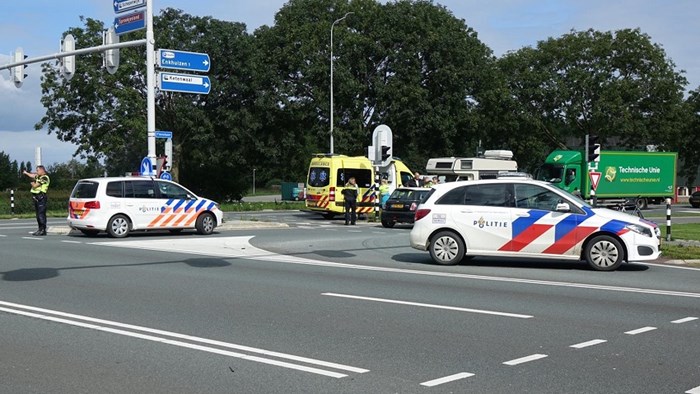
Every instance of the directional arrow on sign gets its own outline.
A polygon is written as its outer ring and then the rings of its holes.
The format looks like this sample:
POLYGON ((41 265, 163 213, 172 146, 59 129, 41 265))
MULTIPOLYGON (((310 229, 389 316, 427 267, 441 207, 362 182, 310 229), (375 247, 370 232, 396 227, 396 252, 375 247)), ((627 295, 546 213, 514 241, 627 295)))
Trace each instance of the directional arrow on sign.
POLYGON ((141 11, 127 15, 118 17, 114 19, 114 28, 117 35, 125 34, 126 33, 145 28, 145 12, 141 11))
POLYGON ((189 71, 208 72, 210 69, 210 58, 208 54, 204 53, 181 51, 166 49, 159 49, 157 58, 159 67, 164 68, 183 70, 189 71))
POLYGON ((209 94, 211 86, 209 77, 196 75, 168 73, 161 72, 159 73, 158 84, 159 89, 166 91, 201 94, 209 94))
POLYGON ((113 3, 115 13, 121 13, 146 6, 146 0, 115 0, 113 3))

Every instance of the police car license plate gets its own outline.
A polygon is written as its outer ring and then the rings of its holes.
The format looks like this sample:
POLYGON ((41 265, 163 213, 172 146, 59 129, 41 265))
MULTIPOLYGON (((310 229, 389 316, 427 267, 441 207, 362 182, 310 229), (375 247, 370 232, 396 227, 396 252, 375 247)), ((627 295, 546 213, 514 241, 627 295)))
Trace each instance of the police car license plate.
POLYGON ((402 204, 392 204, 392 208, 396 208, 401 209, 405 206, 402 204))

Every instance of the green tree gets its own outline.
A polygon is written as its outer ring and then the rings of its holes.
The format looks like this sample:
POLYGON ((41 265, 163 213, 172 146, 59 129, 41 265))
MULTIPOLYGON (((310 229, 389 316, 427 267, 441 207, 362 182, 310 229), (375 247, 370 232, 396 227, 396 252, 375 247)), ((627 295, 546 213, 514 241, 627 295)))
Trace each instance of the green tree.
MULTIPOLYGON (((525 48, 505 55, 497 62, 506 81, 511 100, 506 101, 510 119, 516 119, 521 126, 514 129, 509 138, 517 144, 514 134, 525 135, 524 126, 537 141, 542 141, 551 149, 580 143, 586 134, 598 134, 603 140, 604 148, 622 147, 633 148, 655 145, 669 150, 681 129, 683 89, 687 82, 659 45, 652 43, 650 37, 639 30, 624 29, 613 32, 601 32, 593 30, 574 32, 539 42, 536 48, 525 48)), ((533 140, 526 139, 525 144, 532 144, 533 140)))
POLYGON ((686 185, 693 186, 697 184, 700 165, 700 87, 691 92, 686 100, 687 120, 686 126, 679 137, 677 146, 681 160, 679 173, 686 178, 686 185))
POLYGON ((0 190, 5 190, 11 188, 17 187, 17 162, 15 161, 13 167, 13 162, 10 161, 10 156, 3 151, 0 151, 0 190))
POLYGON ((271 122, 263 126, 262 133, 271 139, 277 134, 285 144, 279 153, 282 157, 304 160, 304 168, 311 152, 327 152, 329 144, 330 114, 330 32, 332 23, 348 12, 355 13, 334 27, 334 143, 336 154, 365 155, 375 127, 384 122, 394 130, 394 153, 418 168, 423 167, 430 155, 465 154, 477 139, 478 133, 480 95, 486 92, 489 79, 483 76, 492 66, 491 51, 477 39, 476 33, 442 6, 437 6, 428 1, 402 1, 384 4, 371 0, 342 1, 338 0, 291 0, 279 11, 274 27, 257 30, 256 35, 264 61, 269 67, 262 74, 267 82, 264 92, 273 92, 267 100, 271 122), (284 125, 282 136, 278 125, 284 125))
MULTIPOLYGON (((246 85, 250 75, 246 59, 251 56, 252 41, 243 24, 219 21, 209 17, 194 17, 178 10, 166 9, 153 21, 157 48, 201 51, 209 54, 212 61, 210 76, 212 83, 211 95, 194 95, 159 91, 156 98, 156 129, 173 131, 173 176, 196 191, 206 193, 212 197, 238 196, 244 187, 240 173, 246 173, 244 152, 251 133, 250 121, 245 108, 253 90, 246 85), (207 176, 215 171, 228 176, 215 177, 207 176)), ((77 156, 104 159, 109 174, 120 174, 137 170, 142 157, 146 156, 146 120, 145 47, 133 47, 120 49, 120 66, 113 76, 101 68, 101 54, 82 55, 77 62, 76 77, 69 82, 61 78, 56 64, 44 63, 43 94, 42 102, 46 109, 46 114, 36 126, 37 130, 45 127, 61 140, 78 144, 77 156)), ((100 45, 104 27, 101 22, 83 17, 84 26, 69 29, 81 47, 100 45)), ((143 38, 144 31, 127 34, 122 41, 143 38)))

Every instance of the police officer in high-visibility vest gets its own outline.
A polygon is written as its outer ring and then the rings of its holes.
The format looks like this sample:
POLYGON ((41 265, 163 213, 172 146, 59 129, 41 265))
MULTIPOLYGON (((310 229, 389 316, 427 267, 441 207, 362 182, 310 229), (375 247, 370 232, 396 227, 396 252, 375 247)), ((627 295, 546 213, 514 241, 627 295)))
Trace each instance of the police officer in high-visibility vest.
POLYGON ((31 192, 34 203, 36 213, 36 217, 38 225, 38 230, 31 234, 35 236, 46 236, 47 223, 46 214, 48 198, 47 197, 47 193, 50 183, 50 179, 46 172, 45 167, 39 164, 36 169, 36 173, 31 173, 23 170, 24 174, 33 179, 31 183, 31 192))

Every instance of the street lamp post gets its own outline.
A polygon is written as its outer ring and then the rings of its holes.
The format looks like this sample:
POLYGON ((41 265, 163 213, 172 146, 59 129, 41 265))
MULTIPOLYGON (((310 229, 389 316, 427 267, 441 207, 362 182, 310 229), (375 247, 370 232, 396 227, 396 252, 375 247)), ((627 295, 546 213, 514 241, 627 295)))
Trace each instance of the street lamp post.
POLYGON ((347 12, 344 16, 334 21, 332 24, 330 32, 330 154, 334 154, 334 144, 333 139, 334 121, 333 88, 333 30, 335 25, 343 20, 351 14, 355 12, 347 12))

